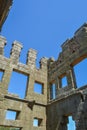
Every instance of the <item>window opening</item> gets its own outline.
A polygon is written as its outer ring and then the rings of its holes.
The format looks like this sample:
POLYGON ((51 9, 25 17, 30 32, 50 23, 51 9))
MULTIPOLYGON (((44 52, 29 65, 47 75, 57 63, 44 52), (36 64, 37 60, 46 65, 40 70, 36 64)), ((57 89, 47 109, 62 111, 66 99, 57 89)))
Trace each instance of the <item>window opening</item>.
POLYGON ((69 116, 68 119, 69 122, 67 126, 68 128, 68 130, 75 130, 75 121, 72 120, 72 116, 69 116))
POLYGON ((38 127, 38 119, 34 119, 33 122, 33 126, 38 127))
POLYGON ((50 99, 55 99, 56 97, 56 84, 54 82, 52 85, 51 83, 50 92, 50 99))
POLYGON ((34 84, 34 92, 39 94, 43 94, 43 84, 36 82, 34 84))
POLYGON ((2 81, 3 76, 4 72, 2 71, 0 71, 0 81, 2 81))
POLYGON ((42 119, 38 118, 34 118, 33 122, 33 126, 36 127, 37 127, 41 126, 42 122, 42 119))
POLYGON ((79 88, 83 86, 87 85, 87 59, 85 59, 79 63, 78 64, 74 66, 75 77, 76 77, 77 88, 79 88))
POLYGON ((15 111, 7 110, 6 115, 6 119, 9 120, 16 120, 17 112, 15 111))
POLYGON ((27 86, 27 82, 28 76, 25 75, 14 71, 13 70, 10 82, 8 89, 8 92, 17 96, 18 97, 23 99, 24 98, 25 98, 27 86))
POLYGON ((67 79, 67 77, 65 76, 61 79, 62 87, 63 88, 65 87, 68 86, 67 79))

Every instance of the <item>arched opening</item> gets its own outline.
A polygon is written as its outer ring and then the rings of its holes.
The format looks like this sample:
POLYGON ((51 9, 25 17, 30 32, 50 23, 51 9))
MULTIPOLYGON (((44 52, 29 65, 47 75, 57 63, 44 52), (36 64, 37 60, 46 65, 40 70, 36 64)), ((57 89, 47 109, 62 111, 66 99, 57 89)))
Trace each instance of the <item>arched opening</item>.
POLYGON ((68 119, 68 125, 67 123, 68 130, 75 130, 75 121, 73 121, 72 116, 69 116, 68 119))

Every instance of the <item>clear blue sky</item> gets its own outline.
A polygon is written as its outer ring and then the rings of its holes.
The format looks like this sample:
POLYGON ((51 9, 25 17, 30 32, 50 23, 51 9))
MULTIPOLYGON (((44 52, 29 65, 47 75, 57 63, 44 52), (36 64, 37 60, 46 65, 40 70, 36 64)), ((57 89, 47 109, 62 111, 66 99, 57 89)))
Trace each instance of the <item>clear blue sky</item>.
POLYGON ((7 19, 3 27, 1 34, 7 38, 8 43, 5 49, 7 50, 5 53, 6 56, 9 56, 9 54, 11 47, 12 42, 16 39, 22 43, 24 47, 21 54, 20 61, 25 63, 26 59, 26 55, 29 48, 33 48, 37 50, 38 50, 38 57, 37 62, 39 62, 39 59, 44 56, 49 57, 53 56, 56 60, 61 49, 61 45, 67 38, 71 38, 76 30, 85 22, 87 21, 87 0, 25 0, 14 0, 11 10, 7 19))
MULTIPOLYGON (((74 33, 80 26, 86 22, 87 22, 87 0, 14 0, 13 4, 7 19, 2 29, 1 35, 5 36, 8 42, 6 47, 5 48, 5 56, 9 57, 11 46, 13 41, 16 40, 20 41, 23 45, 24 47, 21 53, 20 61, 24 63, 26 62, 26 58, 27 52, 29 48, 33 48, 37 50, 38 51, 37 64, 38 65, 40 58, 44 56, 48 57, 55 57, 53 58, 57 59, 58 55, 61 50, 61 46, 64 41, 68 38, 69 38, 73 37, 74 33)), ((87 71, 86 65, 81 65, 84 66, 84 70, 86 69, 87 71)), ((79 80, 80 82, 82 78, 80 76, 79 80)), ((82 77, 83 76, 85 71, 82 71, 83 73, 82 77)), ((78 70, 76 67, 76 71, 78 72, 78 70)), ((85 72, 85 76, 83 77, 87 77, 85 72)), ((84 80, 87 82, 87 79, 84 80)))

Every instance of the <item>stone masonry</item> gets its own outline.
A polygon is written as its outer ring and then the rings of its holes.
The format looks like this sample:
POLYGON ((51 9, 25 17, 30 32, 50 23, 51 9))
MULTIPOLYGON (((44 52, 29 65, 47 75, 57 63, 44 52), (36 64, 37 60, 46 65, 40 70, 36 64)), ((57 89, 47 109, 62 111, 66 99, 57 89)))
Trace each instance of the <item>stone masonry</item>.
MULTIPOLYGON (((73 116, 72 117, 75 122, 76 130, 87 130, 87 85, 83 86, 79 88, 77 87, 75 74, 74 70, 74 66, 80 62, 81 61, 87 58, 87 23, 84 24, 84 25, 77 30, 73 38, 69 39, 62 44, 62 51, 59 55, 58 59, 56 61, 52 58, 48 59, 45 57, 41 58, 40 63, 40 68, 38 69, 37 70, 36 65, 37 51, 33 49, 30 49, 27 54, 27 57, 26 64, 23 64, 19 62, 20 54, 23 47, 21 43, 17 41, 13 41, 12 48, 10 54, 10 58, 6 58, 4 55, 4 48, 7 42, 5 38, 2 36, 0 36, 0 72, 2 76, 0 80, 0 127, 2 130, 7 127, 12 128, 19 128, 15 130, 68 130, 67 125, 69 123, 68 118, 69 116, 73 116), (13 72, 16 72, 21 74, 27 76, 27 83, 25 96, 23 99, 19 97, 20 96, 13 93, 9 93, 8 89, 11 78, 13 72), (17 114, 16 115, 15 119, 7 119, 6 116, 7 111, 15 112, 17 114), (40 94, 35 92, 34 89, 34 84, 37 83, 42 86, 42 90, 40 94), (67 86, 63 87, 62 84, 62 80, 63 76, 67 78, 67 86), (38 121, 37 126, 33 123, 35 119, 38 121), (53 86, 55 86, 55 90, 53 90, 53 86)), ((0 0, 0 30, 6 18, 10 8, 12 4, 12 0, 0 0)), ((18 83, 14 86, 18 87, 18 83)), ((21 82, 21 80, 17 82, 21 82)))
MULTIPOLYGON (((36 51, 32 49, 29 50, 27 60, 26 65, 23 64, 19 62, 19 58, 21 49, 22 49, 22 45, 17 41, 14 41, 12 46, 13 46, 10 54, 10 58, 9 59, 5 57, 4 56, 4 47, 6 44, 6 40, 5 38, 1 36, 0 39, 0 71, 3 71, 3 77, 0 83, 0 125, 3 126, 7 126, 19 128, 25 130, 34 130, 38 129, 46 130, 46 114, 47 96, 47 60, 46 58, 42 58, 40 62, 41 69, 36 69, 35 63, 36 59, 37 51, 36 51), (27 75, 28 79, 26 94, 24 99, 21 99, 13 94, 9 94, 8 91, 8 85, 11 77, 12 71, 16 71, 22 74, 27 75), (18 115, 16 120, 6 120, 5 118, 6 110, 9 110, 16 111, 18 115), (43 89, 43 94, 40 95, 35 93, 34 92, 33 90, 34 82, 37 82, 43 84, 44 90, 43 89), (33 119, 36 118, 37 118, 41 120, 42 121, 42 125, 38 128, 33 128, 33 119)), ((21 78, 20 81, 21 83, 21 78)))
POLYGON ((13 0, 0 0, 0 31, 2 29, 2 25, 3 25, 7 17, 11 7, 13 0))
MULTIPOLYGON (((18 41, 14 41, 12 45, 11 53, 10 54, 10 58, 6 58, 4 55, 4 48, 6 44, 7 43, 5 38, 1 36, 0 37, 0 72, 3 72, 3 76, 0 82, 0 126, 18 128, 21 130, 67 130, 68 118, 68 116, 72 116, 73 120, 75 121, 76 129, 77 130, 87 130, 87 85, 79 88, 77 88, 76 80, 75 76, 74 69, 73 69, 75 65, 84 59, 87 58, 87 24, 85 23, 81 28, 77 30, 73 38, 69 39, 62 44, 62 51, 59 55, 58 59, 56 61, 52 58, 48 59, 44 57, 40 60, 40 67, 41 68, 37 69, 35 64, 37 56, 37 51, 33 49, 29 49, 27 56, 26 64, 23 64, 19 62, 20 53, 23 46, 18 41), (15 71, 22 74, 27 76, 28 77, 25 98, 23 99, 20 98, 16 95, 8 92, 8 88, 11 77, 11 75, 13 71, 15 71), (10 120, 6 119, 6 111, 8 110, 14 111, 18 114, 17 115, 15 120, 10 120), (40 94, 35 93, 34 90, 34 83, 36 82, 43 85, 42 86, 43 92, 40 94), (65 75, 67 78, 67 82, 68 82, 66 87, 62 88, 61 81, 61 80, 65 75), (54 83, 56 87, 55 92, 55 98, 53 98, 53 93, 52 86, 54 83), (33 126, 33 121, 34 119, 38 119, 38 126, 33 126)), ((21 82, 21 80, 17 82, 21 82)), ((17 88, 17 83, 16 86, 17 88)))
POLYGON ((48 91, 48 100, 46 113, 47 117, 47 123, 46 129, 49 130, 67 130, 68 118, 68 116, 72 116, 72 117, 75 122, 76 130, 87 130, 87 85, 83 86, 79 88, 77 87, 74 69, 74 66, 82 60, 87 58, 87 24, 84 24, 81 28, 77 30, 73 38, 70 39, 65 42, 62 46, 62 52, 60 53, 57 61, 52 60, 54 59, 49 59, 48 69, 48 87, 47 85, 48 91), (53 101, 52 98, 52 87, 51 89, 52 84, 55 84, 56 86, 56 97, 53 101), (67 82, 68 82, 66 87, 62 88, 61 81, 61 80, 65 75, 67 78, 67 82))
MULTIPOLYGON (((75 124, 76 130, 87 130, 87 85, 83 86, 82 85, 79 89, 77 86, 75 74, 74 70, 74 66, 80 62, 81 61, 87 58, 87 23, 86 23, 76 31, 73 38, 66 40, 62 45, 62 51, 59 55, 57 60, 56 61, 52 58, 47 59, 46 57, 41 58, 40 63, 40 68, 38 69, 37 70, 36 65, 37 51, 33 49, 30 49, 27 54, 27 59, 25 64, 20 63, 20 59, 19 61, 21 51, 23 47, 21 43, 17 41, 13 41, 12 48, 10 54, 10 58, 6 58, 4 55, 4 48, 7 42, 5 38, 2 36, 0 36, 0 72, 2 76, 0 80, 0 126, 1 130, 2 130, 7 127, 12 128, 19 128, 15 130, 68 130, 67 125, 69 123, 68 118, 69 116, 73 116, 72 117, 75 122, 75 124), (11 78, 13 72, 16 72, 21 74, 27 76, 27 83, 25 96, 23 99, 19 97, 20 96, 13 93, 9 93, 8 89, 11 78), (16 115, 15 119, 7 119, 6 116, 7 111, 11 111, 16 113, 16 115), (35 92, 34 89, 34 84, 37 83, 42 86, 42 90, 40 94, 35 92), (62 84, 62 80, 63 76, 67 78, 67 86, 63 87, 62 84), (38 121, 37 126, 34 126, 34 122, 35 118, 38 121), (55 86, 55 88, 53 91, 53 86, 55 86)), ((0 30, 6 18, 12 4, 12 0, 0 0, 0 30)), ((18 87, 18 83, 14 86, 18 87)), ((17 82, 21 82, 21 80, 17 82)))

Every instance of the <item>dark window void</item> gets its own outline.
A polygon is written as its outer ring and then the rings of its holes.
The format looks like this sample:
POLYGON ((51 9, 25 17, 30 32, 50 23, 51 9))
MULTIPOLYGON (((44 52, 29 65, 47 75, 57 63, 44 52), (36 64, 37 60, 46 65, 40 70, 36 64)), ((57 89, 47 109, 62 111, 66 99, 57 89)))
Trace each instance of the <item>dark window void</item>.
POLYGON ((13 71, 11 77, 10 83, 8 88, 8 92, 12 94, 15 94, 19 97, 23 99, 23 97, 24 99, 26 95, 27 83, 28 76, 25 75, 17 72, 13 71))
POLYGON ((55 83, 54 83, 50 85, 50 99, 55 99, 56 97, 56 87, 55 83))
POLYGON ((69 116, 68 118, 68 122, 69 122, 67 126, 68 128, 68 130, 76 130, 75 127, 75 121, 72 120, 72 116, 69 116))
POLYGON ((64 87, 68 86, 67 79, 67 77, 65 75, 62 79, 61 77, 61 87, 64 88, 64 87))
POLYGON ((1 82, 3 77, 4 71, 0 70, 0 80, 1 82))
POLYGON ((43 94, 43 84, 36 82, 34 84, 34 92, 39 94, 43 94))
POLYGON ((42 125, 42 119, 38 118, 34 118, 33 122, 33 126, 36 127, 38 127, 42 125))
POLYGON ((76 79, 77 86, 79 89, 79 87, 87 85, 87 59, 85 59, 79 63, 78 64, 74 66, 74 70, 76 79))

